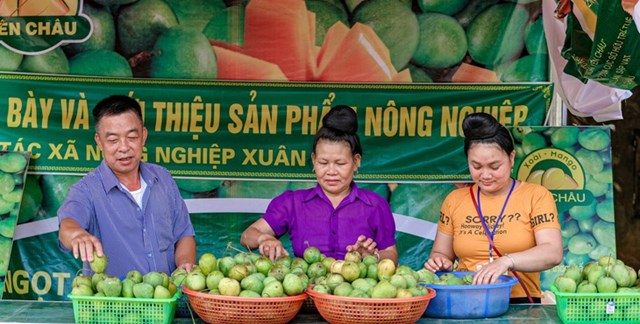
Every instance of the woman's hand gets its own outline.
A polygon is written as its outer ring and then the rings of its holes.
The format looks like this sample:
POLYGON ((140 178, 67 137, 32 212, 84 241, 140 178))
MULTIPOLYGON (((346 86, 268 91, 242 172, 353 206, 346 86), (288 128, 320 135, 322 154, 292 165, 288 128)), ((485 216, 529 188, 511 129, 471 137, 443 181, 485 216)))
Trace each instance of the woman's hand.
POLYGON ((453 250, 453 236, 438 231, 431 250, 431 253, 428 260, 424 263, 424 268, 433 272, 442 271, 453 271, 453 261, 456 257, 453 250))
POLYGON ((491 284, 495 283, 500 276, 504 274, 511 269, 512 263, 508 257, 501 257, 496 260, 483 265, 481 269, 477 271, 473 279, 472 284, 491 284))
POLYGON ((275 234, 268 223, 262 218, 257 220, 242 233, 240 243, 248 249, 252 250, 257 248, 261 254, 269 258, 272 262, 281 256, 290 254, 283 247, 281 242, 275 237, 275 234))
POLYGON ((348 245, 346 248, 347 252, 356 251, 360 253, 361 257, 364 257, 368 255, 373 255, 378 257, 378 253, 377 244, 373 239, 365 237, 364 235, 360 235, 356 241, 353 245, 348 245))
POLYGON ((260 241, 259 248, 259 252, 263 255, 267 257, 273 262, 278 258, 282 256, 288 256, 289 254, 287 250, 283 247, 282 243, 277 239, 272 237, 260 241))
POLYGON ((424 268, 433 272, 444 271, 452 271, 453 269, 453 262, 449 259, 445 257, 437 255, 433 256, 426 261, 424 265, 424 268))

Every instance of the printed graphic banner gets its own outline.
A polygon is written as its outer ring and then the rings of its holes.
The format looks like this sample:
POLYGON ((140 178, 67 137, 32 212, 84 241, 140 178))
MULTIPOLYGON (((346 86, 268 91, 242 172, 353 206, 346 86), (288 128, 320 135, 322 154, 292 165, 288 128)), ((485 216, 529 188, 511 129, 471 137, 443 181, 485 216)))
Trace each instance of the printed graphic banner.
POLYGON ((24 191, 24 186, 27 174, 27 168, 30 156, 30 152, 14 152, 0 151, 0 299, 2 299, 4 288, 5 277, 7 275, 13 242, 14 235, 24 191))
POLYGON ((541 273, 541 286, 547 296, 554 296, 549 290, 556 277, 562 274, 567 267, 572 265, 583 266, 590 262, 598 261, 603 256, 616 257, 616 248, 612 165, 611 138, 610 129, 604 126, 598 127, 516 127, 511 130, 516 143, 516 157, 514 175, 518 180, 541 184, 551 191, 555 199, 559 215, 539 215, 531 220, 532 224, 544 222, 557 216, 561 224, 564 254, 562 264, 541 273))
POLYGON ((321 118, 334 104, 345 104, 354 107, 358 113, 359 129, 365 156, 357 179, 371 181, 455 181, 467 179, 466 163, 456 152, 462 147, 461 122, 466 115, 478 111, 490 112, 506 125, 541 125, 551 100, 552 84, 546 83, 495 85, 472 84, 466 85, 447 84, 437 85, 317 83, 277 83, 97 78, 30 75, 24 74, 0 74, 0 150, 28 150, 33 153, 30 171, 44 173, 86 174, 100 162, 102 156, 93 139, 94 130, 91 109, 100 99, 113 94, 126 94, 138 99, 143 107, 145 123, 150 133, 143 159, 166 166, 174 176, 191 176, 211 178, 268 179, 312 179, 310 149, 314 134, 321 125, 321 118))
POLYGON ((178 0, 128 1, 43 0, 39 1, 0 1, 0 70, 5 71, 148 78, 338 82, 450 83, 471 82, 496 83, 549 81, 547 51, 539 1, 509 1, 503 0, 440 2, 429 1, 347 0, 244 0, 178 0))

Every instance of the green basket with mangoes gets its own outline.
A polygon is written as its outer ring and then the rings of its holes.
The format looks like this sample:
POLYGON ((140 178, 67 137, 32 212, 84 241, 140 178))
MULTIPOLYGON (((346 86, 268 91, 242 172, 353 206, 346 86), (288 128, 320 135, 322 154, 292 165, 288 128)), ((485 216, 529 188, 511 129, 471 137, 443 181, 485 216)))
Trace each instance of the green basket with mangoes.
POLYGON ((106 274, 107 256, 98 256, 95 252, 93 260, 90 265, 93 275, 77 274, 72 281, 72 289, 67 297, 72 301, 75 321, 77 323, 136 323, 167 324, 172 322, 176 313, 178 299, 182 297, 182 291, 176 286, 168 275, 162 272, 149 272, 144 275, 137 270, 130 270, 124 278, 115 277, 106 274))
POLYGON ((551 288, 556 298, 557 313, 563 323, 636 323, 640 322, 640 281, 637 276, 640 271, 625 264, 622 260, 609 256, 602 256, 596 261, 589 262, 583 266, 574 265, 568 266, 562 274, 556 278, 551 288))

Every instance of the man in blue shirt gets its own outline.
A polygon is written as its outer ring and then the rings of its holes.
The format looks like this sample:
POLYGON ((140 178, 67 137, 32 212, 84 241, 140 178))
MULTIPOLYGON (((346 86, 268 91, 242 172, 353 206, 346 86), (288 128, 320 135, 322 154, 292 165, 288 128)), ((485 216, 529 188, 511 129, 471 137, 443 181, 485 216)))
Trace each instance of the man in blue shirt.
POLYGON ((153 271, 161 271, 169 274, 179 267, 190 271, 196 262, 196 251, 195 234, 185 202, 181 197, 177 185, 166 168, 141 161, 143 149, 148 133, 143 124, 141 108, 137 101, 126 96, 115 95, 104 99, 97 104, 93 110, 96 131, 94 138, 103 155, 103 160, 100 165, 72 186, 64 202, 58 211, 60 248, 65 251, 71 251, 76 258, 80 257, 83 262, 92 262, 94 250, 98 256, 106 255, 108 259, 106 274, 119 277, 125 276, 130 270, 137 270, 144 274, 153 271))

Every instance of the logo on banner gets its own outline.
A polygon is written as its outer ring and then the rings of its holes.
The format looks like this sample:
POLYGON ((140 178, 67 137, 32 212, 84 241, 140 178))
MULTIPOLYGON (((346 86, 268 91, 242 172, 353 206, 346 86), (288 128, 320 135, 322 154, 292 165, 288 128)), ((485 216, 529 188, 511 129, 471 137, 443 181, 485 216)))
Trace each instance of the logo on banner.
POLYGON ((585 189, 586 179, 584 170, 579 160, 567 151, 555 148, 542 148, 531 153, 524 157, 518 167, 516 176, 518 180, 534 183, 542 185, 551 191, 555 199, 558 211, 562 212, 576 205, 588 205, 592 203, 594 199, 593 193, 585 189))
POLYGON ((82 13, 82 1, 78 0, 0 0, 0 44, 16 52, 28 55, 40 54, 45 53, 65 44, 85 41, 91 34, 93 29, 90 19, 82 13))

